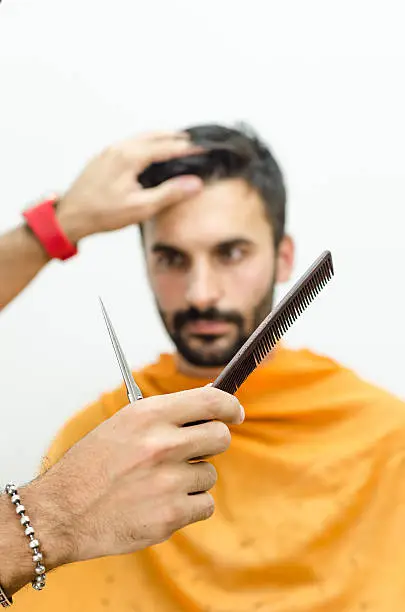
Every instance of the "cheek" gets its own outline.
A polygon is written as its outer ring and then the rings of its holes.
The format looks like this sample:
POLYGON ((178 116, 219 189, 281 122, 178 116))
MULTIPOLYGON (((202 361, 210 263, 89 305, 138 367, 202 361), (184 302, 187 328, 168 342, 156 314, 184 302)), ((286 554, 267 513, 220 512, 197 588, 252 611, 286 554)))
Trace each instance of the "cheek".
POLYGON ((258 260, 254 262, 247 262, 242 265, 237 267, 229 279, 228 292, 228 297, 232 303, 239 304, 242 310, 247 311, 256 306, 263 298, 273 284, 274 278, 274 265, 272 261, 270 266, 268 260, 258 260))
POLYGON ((183 309, 185 305, 185 295, 186 285, 184 277, 182 275, 168 274, 157 274, 149 273, 150 283, 160 308, 163 311, 169 313, 183 309))

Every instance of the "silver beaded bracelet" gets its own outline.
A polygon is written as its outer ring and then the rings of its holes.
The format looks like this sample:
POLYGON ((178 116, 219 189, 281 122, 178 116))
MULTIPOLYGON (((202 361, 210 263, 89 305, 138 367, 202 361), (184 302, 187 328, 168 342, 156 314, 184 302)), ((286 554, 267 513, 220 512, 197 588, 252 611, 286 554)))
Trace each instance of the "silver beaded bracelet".
POLYGON ((16 514, 20 517, 20 522, 24 529, 26 535, 29 539, 29 547, 32 554, 32 558, 35 565, 35 577, 32 581, 32 587, 36 590, 40 591, 46 586, 46 569, 43 563, 43 556, 40 550, 40 542, 35 536, 35 531, 31 524, 29 516, 25 514, 25 507, 21 504, 21 500, 17 488, 13 483, 6 484, 5 491, 10 498, 11 502, 15 507, 16 514))
POLYGON ((6 593, 5 593, 0 584, 0 607, 7 608, 5 607, 9 607, 12 605, 13 601, 12 597, 7 597, 6 593))

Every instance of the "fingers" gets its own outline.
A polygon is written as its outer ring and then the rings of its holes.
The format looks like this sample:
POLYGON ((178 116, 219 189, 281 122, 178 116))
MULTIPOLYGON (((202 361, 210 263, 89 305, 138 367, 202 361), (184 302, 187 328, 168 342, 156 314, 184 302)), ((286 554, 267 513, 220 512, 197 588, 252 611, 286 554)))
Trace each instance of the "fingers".
POLYGON ((185 518, 186 521, 184 526, 193 523, 208 519, 213 515, 215 509, 215 505, 214 500, 211 494, 207 492, 196 495, 192 495, 188 497, 188 511, 185 518))
POLYGON ((203 187, 203 181, 199 177, 187 175, 171 179, 154 188, 145 189, 134 194, 133 201, 133 207, 138 220, 140 206, 144 207, 148 218, 155 215, 163 209, 171 205, 175 204, 192 195, 199 192, 203 187))
POLYGON ((220 454, 226 451, 229 447, 231 440, 230 430, 226 424, 220 421, 211 421, 209 422, 180 429, 178 435, 178 442, 171 451, 174 460, 190 460, 198 458, 205 458, 220 454))
POLYGON ((214 500, 211 494, 207 492, 203 492, 195 495, 185 495, 184 498, 179 498, 171 510, 166 521, 165 538, 166 540, 173 532, 183 528, 190 524, 210 518, 214 512, 215 508, 214 500))
POLYGON ((204 461, 200 461, 195 463, 186 463, 182 464, 181 477, 184 488, 184 492, 188 494, 194 494, 208 491, 217 483, 217 473, 215 467, 210 463, 204 461))
MULTIPOLYGON (((173 139, 181 139, 190 141, 190 135, 186 132, 181 132, 173 130, 162 130, 160 131, 146 132, 136 137, 136 140, 144 142, 147 141, 155 141, 173 139)), ((129 143, 134 142, 135 138, 127 141, 129 143)))
POLYGON ((199 154, 205 150, 201 147, 196 145, 186 138, 174 138, 172 139, 152 140, 144 143, 141 155, 138 154, 138 161, 139 167, 138 172, 140 172, 153 163, 166 161, 178 157, 199 154))
POLYGON ((166 161, 173 158, 201 153, 204 149, 200 146, 194 144, 187 133, 169 133, 165 137, 165 133, 157 133, 146 135, 129 140, 114 146, 112 150, 119 154, 120 159, 124 160, 126 166, 131 168, 139 174, 148 166, 153 163, 166 161))
POLYGON ((187 466, 191 473, 192 479, 191 477, 190 485, 187 492, 190 494, 206 492, 214 487, 218 478, 216 469, 212 464, 202 461, 197 463, 189 464, 187 466))
POLYGON ((212 387, 208 387, 199 388, 166 395, 164 402, 162 396, 151 398, 142 402, 147 410, 146 401, 150 402, 150 409, 156 409, 161 411, 165 415, 165 419, 169 418, 172 423, 181 426, 188 423, 199 421, 217 420, 232 424, 240 424, 244 419, 244 411, 236 397, 212 387))
POLYGON ((189 133, 176 130, 161 130, 159 131, 153 131, 140 133, 116 143, 116 147, 122 150, 129 151, 139 150, 139 145, 141 144, 143 149, 146 146, 164 141, 182 141, 190 144, 192 143, 191 138, 189 133))

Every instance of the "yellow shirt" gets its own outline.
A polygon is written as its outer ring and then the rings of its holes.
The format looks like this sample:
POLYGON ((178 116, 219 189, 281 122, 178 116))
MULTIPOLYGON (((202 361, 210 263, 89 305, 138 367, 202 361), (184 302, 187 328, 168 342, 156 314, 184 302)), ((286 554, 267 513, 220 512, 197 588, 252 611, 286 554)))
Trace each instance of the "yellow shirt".
MULTIPOLYGON (((296 351, 279 348, 273 359, 255 371, 237 393, 246 411, 246 423, 234 429, 230 451, 213 459, 220 478, 214 490, 217 511, 210 520, 193 525, 176 534, 167 542, 138 553, 69 565, 50 574, 46 589, 38 594, 29 585, 15 596, 15 610, 27 612, 244 612, 405 612, 405 403, 364 381, 331 360, 305 350, 296 351)), ((77 440, 128 403, 123 386, 76 415, 57 437, 48 455, 48 465, 54 462, 77 440)), ((209 381, 190 379, 176 372, 173 357, 163 354, 159 362, 134 375, 145 395, 161 394, 203 385, 209 381)))

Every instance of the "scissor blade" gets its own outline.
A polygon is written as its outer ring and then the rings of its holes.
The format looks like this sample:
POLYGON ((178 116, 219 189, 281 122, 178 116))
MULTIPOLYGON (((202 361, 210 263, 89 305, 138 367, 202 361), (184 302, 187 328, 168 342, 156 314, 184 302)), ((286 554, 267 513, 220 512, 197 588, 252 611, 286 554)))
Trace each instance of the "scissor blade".
POLYGON ((127 390, 128 397, 131 403, 143 398, 142 392, 135 382, 131 371, 123 352, 112 324, 101 297, 99 299, 103 315, 109 334, 121 371, 127 390))

